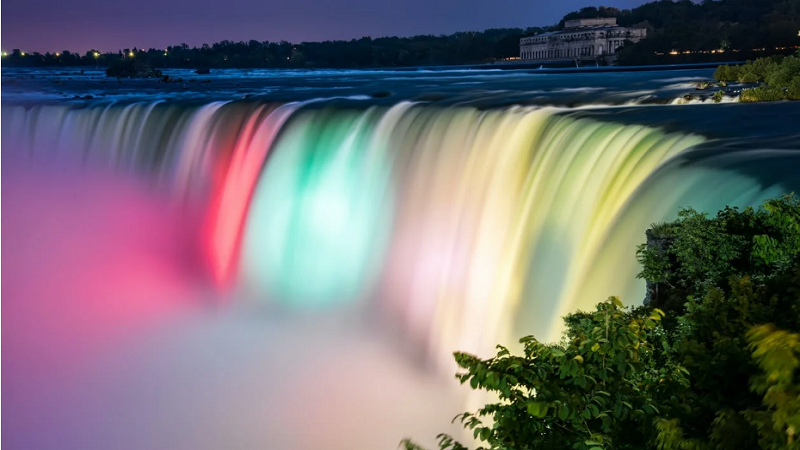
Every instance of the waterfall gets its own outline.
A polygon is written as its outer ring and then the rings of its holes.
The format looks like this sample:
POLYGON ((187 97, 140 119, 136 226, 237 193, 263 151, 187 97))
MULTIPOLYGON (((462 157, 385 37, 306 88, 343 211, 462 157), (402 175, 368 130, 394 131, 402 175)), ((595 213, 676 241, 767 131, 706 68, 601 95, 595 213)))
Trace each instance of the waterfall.
MULTIPOLYGON (((179 204, 203 204, 205 217, 200 247, 211 278, 222 291, 247 292, 246 298, 292 312, 352 310, 367 311, 404 337, 426 359, 452 373, 451 351, 462 350, 488 356, 498 342, 509 345, 522 335, 533 334, 546 342, 559 339, 562 316, 579 308, 588 308, 610 295, 622 295, 629 305, 641 302, 644 288, 636 280, 635 248, 652 222, 672 218, 679 207, 691 206, 710 211, 728 204, 753 205, 784 190, 778 179, 768 186, 744 174, 680 159, 708 139, 693 133, 670 132, 651 126, 618 124, 571 116, 561 109, 512 107, 484 110, 467 107, 441 107, 405 102, 390 106, 357 107, 318 102, 277 105, 249 102, 182 104, 149 102, 126 104, 2 106, 3 152, 16 151, 34 163, 44 161, 136 174, 179 204)), ((768 157, 753 152, 743 160, 768 157)))

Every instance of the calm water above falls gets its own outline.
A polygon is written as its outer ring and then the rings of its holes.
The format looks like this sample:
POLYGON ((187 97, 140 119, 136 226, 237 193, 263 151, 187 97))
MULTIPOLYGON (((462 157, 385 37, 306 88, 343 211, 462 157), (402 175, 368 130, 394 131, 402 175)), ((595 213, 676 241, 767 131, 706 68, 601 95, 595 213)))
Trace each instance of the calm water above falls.
POLYGON ((2 129, 5 266, 4 336, 10 344, 4 355, 3 408, 15 412, 3 427, 8 448, 80 447, 85 448, 393 448, 406 435, 428 444, 456 412, 479 401, 454 385, 450 352, 462 349, 484 355, 529 333, 548 341, 558 339, 562 315, 617 294, 631 305, 643 299, 634 253, 650 223, 671 218, 685 205, 712 212, 728 204, 746 206, 800 187, 800 103, 660 105, 694 90, 693 82, 711 77, 711 70, 556 75, 522 71, 217 71, 209 76, 166 70, 184 83, 104 80, 99 72, 2 70, 2 129))

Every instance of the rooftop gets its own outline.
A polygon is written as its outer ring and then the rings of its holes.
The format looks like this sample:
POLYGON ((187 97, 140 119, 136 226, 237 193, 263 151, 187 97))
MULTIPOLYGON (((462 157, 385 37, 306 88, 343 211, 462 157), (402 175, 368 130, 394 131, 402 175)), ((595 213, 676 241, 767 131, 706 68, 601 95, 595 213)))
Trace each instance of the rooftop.
POLYGON ((615 17, 608 18, 589 18, 569 20, 565 21, 565 30, 580 28, 614 27, 617 26, 617 21, 615 17))

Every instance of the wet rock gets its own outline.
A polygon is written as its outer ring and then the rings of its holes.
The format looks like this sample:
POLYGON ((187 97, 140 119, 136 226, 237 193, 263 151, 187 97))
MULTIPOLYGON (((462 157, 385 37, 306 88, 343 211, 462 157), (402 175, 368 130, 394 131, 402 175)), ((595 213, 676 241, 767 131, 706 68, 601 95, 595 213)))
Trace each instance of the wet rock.
POLYGON ((113 62, 106 70, 106 77, 127 78, 162 78, 163 76, 160 70, 151 68, 151 67, 142 61, 131 59, 124 59, 113 62))

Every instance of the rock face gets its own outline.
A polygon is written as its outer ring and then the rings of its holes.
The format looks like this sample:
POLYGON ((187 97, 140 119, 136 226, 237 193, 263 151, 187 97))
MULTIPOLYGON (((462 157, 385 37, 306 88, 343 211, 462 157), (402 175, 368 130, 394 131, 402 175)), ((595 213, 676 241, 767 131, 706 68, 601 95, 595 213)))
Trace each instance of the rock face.
POLYGON ((131 59, 124 59, 112 63, 106 70, 106 77, 127 78, 162 78, 163 76, 160 70, 152 68, 143 61, 131 59))
MULTIPOLYGON (((662 236, 657 236, 651 228, 646 231, 646 244, 649 249, 655 249, 659 254, 663 254, 670 246, 674 240, 672 237, 662 236)), ((659 292, 660 283, 654 283, 650 281, 646 281, 646 293, 644 301, 644 305, 651 305, 657 307, 660 305, 659 292)))

